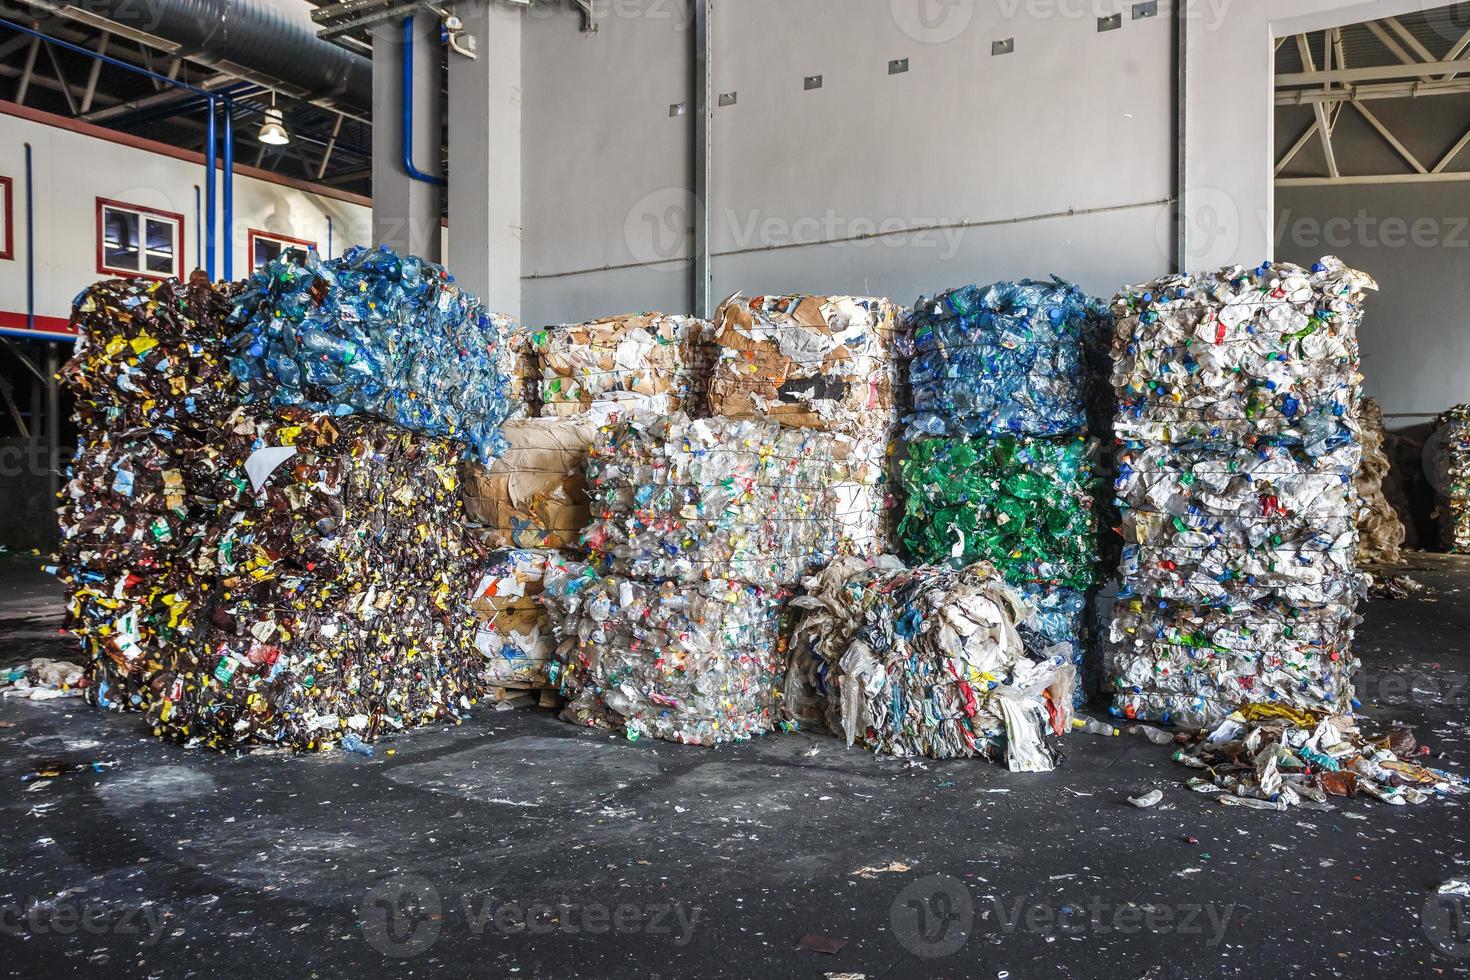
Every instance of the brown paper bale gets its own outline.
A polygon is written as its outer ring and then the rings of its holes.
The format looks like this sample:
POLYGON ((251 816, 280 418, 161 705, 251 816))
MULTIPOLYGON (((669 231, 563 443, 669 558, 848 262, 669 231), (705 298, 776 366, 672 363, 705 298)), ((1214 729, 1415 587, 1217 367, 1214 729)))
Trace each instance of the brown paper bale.
POLYGON ((1375 399, 1366 398, 1360 403, 1358 413, 1363 451, 1362 462, 1356 481, 1356 486, 1361 502, 1357 523, 1359 535, 1357 562, 1364 565, 1391 565, 1403 563, 1401 551, 1406 535, 1406 529, 1384 493, 1384 482, 1390 471, 1390 462, 1384 450, 1385 432, 1383 413, 1375 399))
POLYGON ((642 410, 664 413, 699 407, 694 376, 697 349, 707 330, 708 322, 692 317, 649 313, 613 317, 581 324, 549 327, 530 335, 540 375, 541 416, 550 417, 642 410))
POLYGON ((585 475, 588 448, 597 437, 598 427, 586 418, 540 418, 508 421, 501 430, 510 446, 489 468, 471 460, 462 464, 463 501, 468 518, 484 530, 486 542, 491 548, 574 548, 589 517, 585 475))
POLYGON ((854 297, 766 296, 745 299, 737 294, 724 302, 716 313, 713 341, 718 354, 708 392, 711 415, 738 418, 767 418, 789 427, 876 434, 887 431, 894 424, 897 365, 894 355, 898 308, 887 299, 854 297))

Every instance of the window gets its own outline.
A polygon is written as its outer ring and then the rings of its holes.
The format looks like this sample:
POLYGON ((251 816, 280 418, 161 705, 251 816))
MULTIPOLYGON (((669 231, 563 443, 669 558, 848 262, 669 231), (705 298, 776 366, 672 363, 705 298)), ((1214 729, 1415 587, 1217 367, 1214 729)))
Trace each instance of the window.
POLYGON ((10 260, 14 258, 13 186, 13 181, 11 177, 0 176, 0 260, 10 260))
POLYGON ((180 258, 183 253, 183 215, 98 198, 97 203, 98 245, 98 272, 159 279, 180 276, 180 258))
POLYGON ((316 242, 250 229, 248 235, 248 242, 253 270, 257 270, 284 254, 289 262, 305 265, 308 251, 317 248, 316 242))

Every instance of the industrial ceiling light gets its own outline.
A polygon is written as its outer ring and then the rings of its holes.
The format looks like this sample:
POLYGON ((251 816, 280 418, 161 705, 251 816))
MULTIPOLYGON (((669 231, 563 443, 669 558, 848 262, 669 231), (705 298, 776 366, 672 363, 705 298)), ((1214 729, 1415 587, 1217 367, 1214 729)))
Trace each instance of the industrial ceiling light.
POLYGON ((264 119, 258 135, 259 141, 265 144, 279 146, 288 144, 290 140, 289 134, 285 127, 282 111, 275 107, 275 93, 272 92, 272 106, 264 111, 264 119))

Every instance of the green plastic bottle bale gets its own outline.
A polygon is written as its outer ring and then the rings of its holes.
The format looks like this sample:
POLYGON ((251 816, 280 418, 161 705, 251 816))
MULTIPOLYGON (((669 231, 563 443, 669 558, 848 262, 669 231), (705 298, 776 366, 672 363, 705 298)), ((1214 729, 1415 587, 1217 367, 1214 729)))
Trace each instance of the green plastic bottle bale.
POLYGON ((1094 582, 1097 557, 1096 531, 1093 510, 1091 445, 1085 437, 1036 438, 1005 436, 992 438, 919 440, 910 444, 901 470, 906 502, 898 536, 911 561, 923 563, 951 563, 961 566, 983 560, 994 564, 1009 584, 1041 582, 1085 591, 1094 582))

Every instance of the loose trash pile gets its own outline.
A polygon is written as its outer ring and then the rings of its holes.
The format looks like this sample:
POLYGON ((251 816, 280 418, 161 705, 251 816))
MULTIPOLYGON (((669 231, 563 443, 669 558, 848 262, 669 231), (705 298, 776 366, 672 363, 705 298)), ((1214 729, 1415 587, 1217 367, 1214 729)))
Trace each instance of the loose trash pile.
POLYGON ((508 317, 487 312, 475 296, 458 288, 445 268, 415 257, 400 257, 385 246, 375 250, 356 246, 337 259, 322 261, 313 249, 304 267, 287 261, 272 262, 253 275, 235 302, 232 368, 252 400, 340 415, 366 413, 427 435, 453 438, 470 446, 482 462, 499 453, 498 430, 511 410, 509 371, 513 366, 508 317))
MULTIPOLYGON (((1095 444, 1087 438, 1088 408, 1102 382, 1090 373, 1111 320, 1103 304, 1058 278, 1050 282, 1030 280, 958 288, 915 305, 902 346, 911 356, 909 376, 914 412, 908 419, 906 456, 901 465, 905 504, 898 534, 908 558, 920 563, 991 561, 1008 584, 1022 590, 1033 610, 1023 633, 1032 652, 1065 650, 1082 678, 1098 672, 1087 666, 1087 592, 1096 584, 1098 553, 1093 489, 1095 444)), ((1076 685, 1077 704, 1086 699, 1083 685, 1076 685)))
POLYGON ((1355 570, 1357 495, 1354 484, 1361 455, 1355 411, 1359 394, 1357 331, 1370 278, 1329 257, 1309 270, 1289 264, 1165 278, 1126 290, 1115 299, 1114 385, 1119 393, 1117 498, 1123 513, 1122 587, 1109 635, 1115 714, 1197 727, 1212 725, 1244 703, 1267 703, 1302 710, 1348 713, 1353 705, 1351 640, 1367 578, 1355 570))
POLYGON ((712 578, 697 583, 657 582, 600 573, 589 563, 549 563, 544 584, 548 610, 563 643, 551 672, 568 702, 562 717, 582 725, 622 730, 631 740, 643 735, 692 744, 713 745, 769 732, 776 723, 776 699, 785 661, 780 629, 786 590, 724 578, 712 578))
POLYGON ((698 386, 694 373, 709 324, 694 317, 649 313, 618 316, 580 324, 549 327, 531 332, 530 343, 539 368, 541 416, 550 417, 588 414, 598 423, 612 413, 642 411, 664 414, 690 409, 698 386))
POLYGON ((0 697, 31 700, 44 700, 83 696, 83 668, 78 664, 46 658, 33 658, 26 663, 7 669, 0 669, 0 697))
POLYGON ((1404 524, 1386 496, 1384 485, 1392 466, 1385 450, 1386 431, 1382 409, 1374 398, 1363 398, 1359 405, 1358 417, 1362 447, 1362 461, 1356 481, 1356 488, 1361 502, 1357 518, 1358 542, 1357 559, 1358 565, 1397 565, 1403 562, 1402 551, 1407 532, 1404 524))
POLYGON ((67 588, 67 629, 80 640, 86 676, 85 694, 90 703, 117 710, 144 708, 153 694, 153 679, 172 649, 188 638, 195 614, 179 591, 213 509, 212 495, 201 472, 218 442, 218 429, 234 398, 222 337, 229 308, 227 295, 200 277, 186 285, 174 281, 108 280, 93 285, 75 299, 73 321, 79 335, 73 356, 60 372, 61 381, 74 396, 78 444, 57 509, 62 539, 53 572, 67 588))
POLYGON ((1436 512, 1442 547, 1451 554, 1470 554, 1470 403, 1455 406, 1440 414, 1432 423, 1432 432, 1424 451, 1425 465, 1438 496, 1436 512))
POLYGON ((1470 780, 1414 761, 1427 753, 1408 728, 1394 727, 1384 736, 1373 740, 1361 734, 1352 716, 1293 710, 1273 705, 1253 704, 1229 715, 1211 730, 1201 732, 1173 755, 1176 762, 1206 772, 1187 781, 1193 791, 1216 796, 1222 804, 1277 811, 1293 808, 1333 810, 1329 797, 1366 796, 1392 805, 1421 804, 1437 796, 1470 794, 1470 780))
POLYGON ((1011 771, 1050 771, 1061 758, 1052 738, 1071 729, 1076 670, 1064 655, 1029 656, 1018 630, 1026 612, 1021 600, 990 565, 979 563, 956 569, 945 566, 906 568, 893 556, 876 559, 841 558, 807 581, 805 594, 791 601, 799 613, 793 627, 792 661, 785 688, 788 714, 883 754, 940 758, 982 757, 1007 764, 1011 771))

